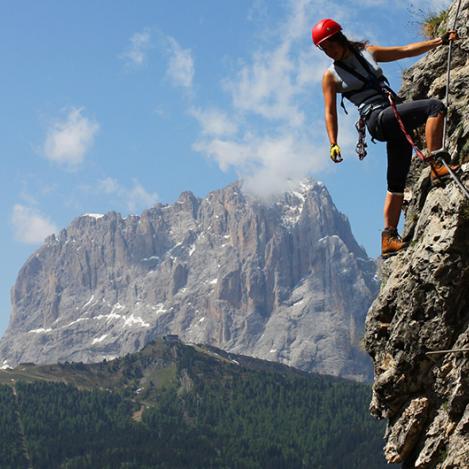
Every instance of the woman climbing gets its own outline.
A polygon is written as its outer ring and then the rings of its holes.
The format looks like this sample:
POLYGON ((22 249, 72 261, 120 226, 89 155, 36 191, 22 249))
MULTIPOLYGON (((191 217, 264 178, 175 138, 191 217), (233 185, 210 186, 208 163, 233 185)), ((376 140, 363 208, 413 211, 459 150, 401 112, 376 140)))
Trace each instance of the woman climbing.
MULTIPOLYGON (((342 27, 332 19, 322 19, 312 29, 313 43, 335 61, 324 73, 322 83, 325 106, 325 119, 327 132, 330 142, 330 157, 335 164, 343 161, 338 143, 338 129, 336 95, 340 93, 358 107, 360 116, 374 139, 387 142, 387 192, 384 204, 384 229, 382 233, 382 256, 386 258, 396 253, 407 245, 398 235, 397 228, 403 201, 403 193, 412 155, 412 147, 400 127, 389 100, 388 94, 396 104, 407 133, 425 124, 425 134, 428 158, 432 161, 431 180, 445 178, 449 172, 439 159, 442 158, 449 164, 449 156, 442 148, 444 116, 447 110, 441 101, 434 99, 426 99, 409 102, 404 102, 391 90, 378 62, 388 62, 419 55, 458 39, 456 31, 449 31, 439 38, 395 47, 383 47, 371 45, 366 42, 350 42, 342 32, 342 27)), ((454 171, 458 168, 454 165, 450 165, 454 171)))

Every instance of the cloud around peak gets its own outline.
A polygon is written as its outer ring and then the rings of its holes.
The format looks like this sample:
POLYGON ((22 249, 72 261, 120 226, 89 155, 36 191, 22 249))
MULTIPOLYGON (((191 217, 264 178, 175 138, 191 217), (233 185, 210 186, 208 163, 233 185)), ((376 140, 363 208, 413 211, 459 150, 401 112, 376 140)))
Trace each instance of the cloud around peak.
POLYGON ((157 193, 147 191, 141 183, 136 179, 132 179, 132 187, 126 187, 120 183, 115 179, 111 177, 107 177, 98 181, 97 187, 96 188, 98 192, 118 199, 119 204, 125 206, 131 213, 135 213, 139 210, 148 208, 152 206, 157 202, 159 198, 157 193))
POLYGON ((311 48, 311 43, 305 31, 309 31, 312 1, 306 0, 288 1, 286 17, 276 25, 269 24, 269 33, 248 58, 238 62, 235 68, 221 83, 221 87, 229 99, 229 106, 215 113, 209 108, 200 107, 192 114, 200 124, 201 133, 193 146, 194 150, 217 162, 223 172, 233 168, 244 183, 244 188, 260 196, 269 196, 284 189, 291 180, 303 179, 308 173, 324 170, 323 153, 326 149, 324 135, 316 133, 311 104, 319 86, 327 60, 311 48))

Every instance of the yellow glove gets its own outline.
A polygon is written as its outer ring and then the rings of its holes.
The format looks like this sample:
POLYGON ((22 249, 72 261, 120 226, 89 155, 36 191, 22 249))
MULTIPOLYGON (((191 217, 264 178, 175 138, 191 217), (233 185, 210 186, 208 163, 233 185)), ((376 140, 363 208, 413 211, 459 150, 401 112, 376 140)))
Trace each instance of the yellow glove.
POLYGON ((332 144, 330 148, 330 156, 333 162, 338 163, 342 162, 343 160, 342 156, 341 155, 341 150, 338 144, 332 144))

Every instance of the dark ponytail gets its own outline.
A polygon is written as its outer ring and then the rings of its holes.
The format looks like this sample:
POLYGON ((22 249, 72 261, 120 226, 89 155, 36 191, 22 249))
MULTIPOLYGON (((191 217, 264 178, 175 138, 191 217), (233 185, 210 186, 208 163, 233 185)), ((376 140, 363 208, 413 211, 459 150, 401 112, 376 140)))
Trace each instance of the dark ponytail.
POLYGON ((369 41, 350 41, 342 32, 338 32, 338 33, 329 38, 330 41, 337 42, 346 47, 350 49, 360 50, 364 50, 367 46, 369 43, 369 41))

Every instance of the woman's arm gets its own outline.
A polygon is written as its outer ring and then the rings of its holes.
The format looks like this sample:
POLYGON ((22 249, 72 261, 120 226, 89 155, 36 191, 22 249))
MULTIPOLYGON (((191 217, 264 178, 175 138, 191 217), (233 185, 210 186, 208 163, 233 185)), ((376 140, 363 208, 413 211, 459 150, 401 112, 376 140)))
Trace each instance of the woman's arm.
POLYGON ((328 69, 324 74, 322 82, 322 88, 324 99, 324 107, 326 128, 330 143, 332 145, 337 143, 338 127, 336 96, 336 84, 333 75, 328 69))
POLYGON ((413 43, 402 46, 383 47, 379 46, 374 46, 372 45, 367 47, 368 52, 372 55, 373 59, 378 62, 388 62, 410 57, 414 57, 424 53, 450 41, 458 40, 458 34, 454 31, 449 31, 445 42, 444 36, 426 41, 413 43))
POLYGON ((327 132, 330 142, 330 156, 334 163, 339 163, 343 161, 340 148, 337 143, 338 129, 337 107, 336 102, 336 92, 337 94, 336 84, 332 73, 328 69, 323 76, 322 85, 325 109, 325 120, 327 132))

